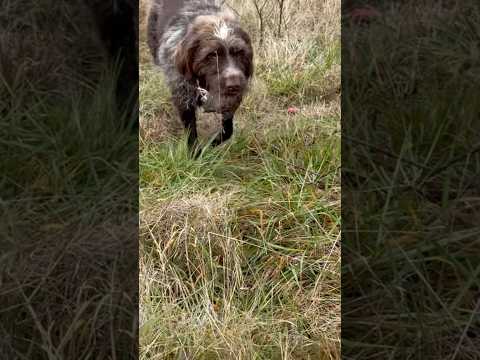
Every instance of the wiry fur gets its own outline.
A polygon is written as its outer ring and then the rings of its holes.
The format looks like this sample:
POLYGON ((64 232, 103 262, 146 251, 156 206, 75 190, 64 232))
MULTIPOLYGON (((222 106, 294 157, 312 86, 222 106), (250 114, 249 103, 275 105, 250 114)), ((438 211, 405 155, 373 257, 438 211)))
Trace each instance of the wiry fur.
POLYGON ((253 72, 253 52, 249 36, 242 28, 232 12, 222 8, 213 0, 154 0, 148 18, 148 42, 154 62, 163 70, 172 93, 172 99, 186 128, 190 131, 189 144, 194 145, 196 138, 196 109, 202 105, 206 111, 214 111, 223 115, 223 129, 213 144, 219 144, 231 136, 233 129, 233 116, 241 102, 249 80, 253 72))

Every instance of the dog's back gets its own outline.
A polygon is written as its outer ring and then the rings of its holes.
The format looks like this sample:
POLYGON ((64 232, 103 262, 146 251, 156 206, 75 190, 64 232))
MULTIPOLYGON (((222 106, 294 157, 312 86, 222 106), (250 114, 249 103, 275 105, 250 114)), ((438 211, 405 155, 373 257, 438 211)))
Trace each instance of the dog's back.
POLYGON ((186 32, 187 25, 198 15, 205 15, 219 13, 222 1, 218 0, 153 0, 149 10, 147 30, 147 41, 150 51, 155 63, 159 66, 158 50, 162 44, 162 37, 167 36, 165 33, 174 28, 173 32, 176 38, 163 39, 170 41, 174 40, 179 41, 178 34, 186 32))
POLYGON ((147 42, 153 58, 157 63, 157 52, 160 45, 160 40, 169 22, 179 11, 185 5, 185 0, 152 0, 152 2, 148 17, 147 42))

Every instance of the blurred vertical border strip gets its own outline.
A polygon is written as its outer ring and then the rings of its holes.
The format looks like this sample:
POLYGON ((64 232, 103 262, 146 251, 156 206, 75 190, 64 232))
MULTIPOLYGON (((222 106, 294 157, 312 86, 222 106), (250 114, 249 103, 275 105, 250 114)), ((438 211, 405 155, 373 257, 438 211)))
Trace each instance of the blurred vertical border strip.
POLYGON ((480 344, 479 300, 480 246, 480 153, 479 93, 480 87, 480 3, 472 1, 413 1, 391 2, 350 0, 343 2, 342 37, 342 337, 342 357, 349 359, 478 359, 480 344))
POLYGON ((138 359, 138 24, 138 2, 130 0, 108 1, 86 0, 3 1, 0 10, 0 325, 0 357, 7 359, 138 359))

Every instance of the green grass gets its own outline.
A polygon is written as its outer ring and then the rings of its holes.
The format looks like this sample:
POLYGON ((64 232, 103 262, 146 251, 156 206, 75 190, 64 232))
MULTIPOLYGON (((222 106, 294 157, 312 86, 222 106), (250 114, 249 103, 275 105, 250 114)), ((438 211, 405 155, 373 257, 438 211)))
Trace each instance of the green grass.
POLYGON ((141 330, 141 342, 144 346, 143 358, 173 358, 184 352, 186 356, 200 359, 219 358, 279 358, 283 355, 296 358, 303 356, 330 358, 336 353, 336 344, 327 340, 336 327, 335 318, 338 314, 338 231, 340 223, 338 193, 339 138, 322 126, 338 121, 334 119, 323 120, 308 119, 302 124, 295 123, 283 131, 265 134, 269 143, 261 143, 249 134, 239 134, 233 143, 223 149, 207 150, 199 160, 190 159, 183 143, 144 144, 140 165, 143 275, 142 310, 145 314, 141 330), (323 305, 332 307, 327 314, 315 313, 313 303, 321 293, 323 305), (305 133, 316 134, 306 145, 305 133), (291 348, 282 350, 282 338, 291 348), (334 322, 321 331, 325 320, 334 322))
MULTIPOLYGON (((323 47, 314 30, 297 41, 294 31, 284 38, 267 38, 263 49, 256 48, 256 75, 249 93, 235 117, 235 131, 232 139, 220 147, 206 148, 198 160, 188 156, 184 131, 179 131, 164 83, 144 50, 141 71, 141 88, 143 131, 140 147, 140 312, 140 343, 142 359, 339 359, 340 279, 340 154, 339 113, 323 114, 321 108, 324 94, 339 86, 337 73, 340 60, 338 40, 323 47), (287 115, 287 105, 301 107, 298 115, 287 115)), ((199 124, 203 140, 208 140, 217 129, 212 120, 201 114, 199 124)), ((247 19, 251 19, 251 4, 237 2, 235 7, 247 19)), ((321 14, 321 7, 314 7, 321 14)))
POLYGON ((321 46, 319 40, 315 39, 311 44, 302 44, 305 58, 298 59, 293 63, 285 62, 283 58, 279 58, 273 63, 262 64, 258 69, 261 79, 265 82, 268 89, 268 95, 275 98, 282 98, 286 103, 294 101, 309 102, 318 102, 325 91, 326 85, 325 77, 334 64, 338 64, 338 60, 340 56, 340 49, 339 44, 330 45, 326 48, 321 46))

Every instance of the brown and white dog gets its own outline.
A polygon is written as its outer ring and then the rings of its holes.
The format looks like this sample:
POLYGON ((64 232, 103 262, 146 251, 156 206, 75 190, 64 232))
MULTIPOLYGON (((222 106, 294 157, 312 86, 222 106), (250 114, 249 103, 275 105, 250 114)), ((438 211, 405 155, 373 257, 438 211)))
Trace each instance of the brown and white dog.
POLYGON ((221 8, 214 0, 153 0, 148 19, 148 43, 155 63, 162 68, 172 93, 172 99, 181 119, 189 133, 188 144, 192 150, 197 140, 196 117, 196 109, 202 106, 206 112, 222 113, 222 129, 212 144, 217 145, 230 138, 233 132, 233 117, 242 100, 253 72, 253 51, 249 35, 243 30, 235 16, 230 10, 221 8))

